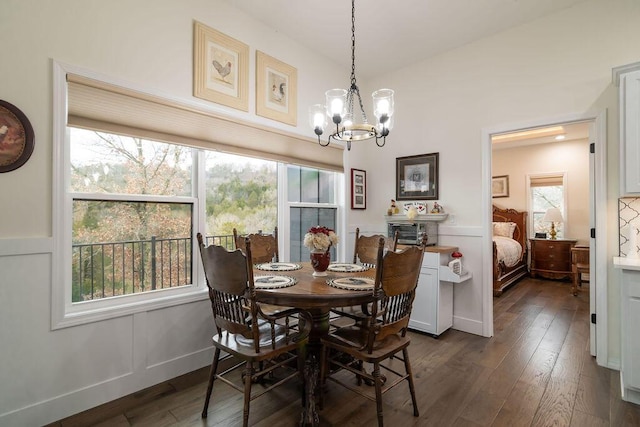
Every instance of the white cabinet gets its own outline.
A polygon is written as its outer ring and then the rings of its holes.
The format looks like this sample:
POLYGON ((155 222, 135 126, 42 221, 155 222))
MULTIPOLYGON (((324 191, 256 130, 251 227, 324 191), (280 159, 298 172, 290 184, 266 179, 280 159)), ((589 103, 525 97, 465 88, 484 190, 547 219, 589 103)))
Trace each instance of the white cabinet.
POLYGON ((620 189, 621 195, 636 195, 640 194, 640 153, 640 63, 614 68, 614 75, 619 84, 619 107, 620 129, 620 189))
POLYGON ((449 248, 436 247, 427 250, 438 251, 436 252, 425 252, 409 324, 409 328, 431 334, 437 337, 453 325, 453 285, 471 278, 470 273, 459 275, 454 274, 447 265, 450 259, 449 255, 458 248, 449 248))
POLYGON ((621 308, 621 376, 622 398, 633 403, 640 404, 640 336, 637 329, 640 324, 640 260, 615 257, 614 262, 615 267, 622 269, 621 308))

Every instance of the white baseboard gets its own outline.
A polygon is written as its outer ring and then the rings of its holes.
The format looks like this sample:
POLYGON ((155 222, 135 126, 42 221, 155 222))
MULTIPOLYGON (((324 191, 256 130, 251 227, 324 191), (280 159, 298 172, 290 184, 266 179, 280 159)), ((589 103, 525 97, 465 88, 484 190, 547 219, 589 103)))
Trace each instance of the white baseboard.
POLYGON ((482 336, 483 336, 483 325, 481 321, 469 319, 464 317, 454 316, 453 319, 453 324, 452 328, 460 331, 482 336))

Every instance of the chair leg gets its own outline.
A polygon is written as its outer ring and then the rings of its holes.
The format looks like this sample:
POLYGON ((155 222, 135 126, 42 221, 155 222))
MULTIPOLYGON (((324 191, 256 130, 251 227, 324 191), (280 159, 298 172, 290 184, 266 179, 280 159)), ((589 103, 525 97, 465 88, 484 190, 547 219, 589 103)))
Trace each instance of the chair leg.
POLYGON ((403 355, 407 377, 408 382, 414 410, 414 416, 419 418, 419 412, 416 399, 415 392, 415 388, 413 380, 412 370, 411 367, 407 348, 403 348, 403 355))
POLYGON ((244 375, 244 396, 243 419, 243 427, 247 427, 248 425, 249 412, 250 408, 251 392, 252 380, 253 368, 253 364, 250 360, 246 364, 244 375))
POLYGON ((379 362, 375 361, 374 364, 372 375, 373 374, 375 390, 377 411, 378 425, 379 427, 383 427, 383 418, 382 395, 382 380, 380 376, 380 367, 379 362))
POLYGON ((204 407, 201 416, 203 418, 207 418, 208 413, 208 409, 210 398, 212 392, 214 380, 215 380, 217 367, 220 354, 220 348, 215 348, 214 356, 210 370, 209 380, 206 395, 204 407))

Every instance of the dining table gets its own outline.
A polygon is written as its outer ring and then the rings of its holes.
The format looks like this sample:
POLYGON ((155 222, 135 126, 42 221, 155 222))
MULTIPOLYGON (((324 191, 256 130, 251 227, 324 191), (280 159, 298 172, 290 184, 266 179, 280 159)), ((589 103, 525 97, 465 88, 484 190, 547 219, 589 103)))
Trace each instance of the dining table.
POLYGON ((299 308, 308 312, 312 322, 309 334, 304 371, 305 383, 303 398, 303 411, 300 422, 302 426, 315 426, 319 424, 319 418, 315 406, 315 398, 317 389, 321 348, 321 339, 329 333, 331 309, 335 307, 357 306, 373 301, 373 287, 376 271, 375 267, 337 263, 331 264, 323 276, 314 275, 314 270, 310 262, 297 262, 293 263, 270 263, 255 265, 254 270, 254 280, 256 284, 256 297, 260 303, 299 308), (272 282, 275 286, 268 286, 272 282), (267 283, 266 287, 260 284, 267 283))

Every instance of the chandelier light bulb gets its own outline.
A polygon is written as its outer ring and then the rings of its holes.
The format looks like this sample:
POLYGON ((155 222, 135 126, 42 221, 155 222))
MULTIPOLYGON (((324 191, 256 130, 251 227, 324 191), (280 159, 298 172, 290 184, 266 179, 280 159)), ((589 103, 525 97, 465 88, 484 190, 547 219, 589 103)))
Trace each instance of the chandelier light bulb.
POLYGON ((379 120, 384 116, 390 117, 393 116, 394 110, 394 91, 390 89, 381 89, 372 93, 372 95, 374 106, 374 114, 379 120))
POLYGON ((309 112, 310 124, 317 136, 321 136, 327 124, 326 119, 325 107, 320 104, 315 104, 309 108, 309 112))

